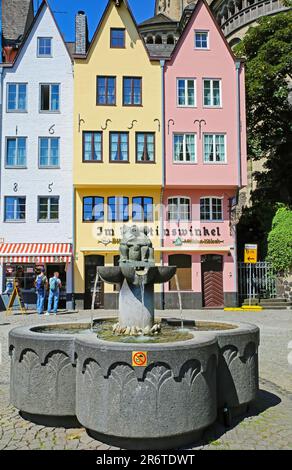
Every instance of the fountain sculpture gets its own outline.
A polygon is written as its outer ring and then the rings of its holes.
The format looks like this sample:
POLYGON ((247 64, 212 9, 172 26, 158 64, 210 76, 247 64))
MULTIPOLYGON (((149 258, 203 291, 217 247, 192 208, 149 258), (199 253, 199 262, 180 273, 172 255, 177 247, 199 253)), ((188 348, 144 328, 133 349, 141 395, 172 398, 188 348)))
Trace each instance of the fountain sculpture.
POLYGON ((192 443, 226 410, 231 415, 245 412, 249 403, 255 399, 258 389, 258 358, 259 330, 256 326, 242 323, 187 321, 188 331, 181 331, 181 320, 163 318, 155 324, 154 315, 154 284, 168 282, 175 274, 177 268, 155 266, 153 246, 147 235, 134 226, 125 231, 120 248, 120 266, 98 268, 98 275, 106 282, 120 285, 119 321, 99 318, 94 321, 92 331, 89 322, 54 324, 15 328, 9 333, 9 349, 11 357, 11 378, 10 401, 29 420, 63 426, 67 417, 76 417, 92 436, 103 442, 119 447, 137 449, 172 449, 192 443), (108 329, 110 336, 103 336, 108 329))

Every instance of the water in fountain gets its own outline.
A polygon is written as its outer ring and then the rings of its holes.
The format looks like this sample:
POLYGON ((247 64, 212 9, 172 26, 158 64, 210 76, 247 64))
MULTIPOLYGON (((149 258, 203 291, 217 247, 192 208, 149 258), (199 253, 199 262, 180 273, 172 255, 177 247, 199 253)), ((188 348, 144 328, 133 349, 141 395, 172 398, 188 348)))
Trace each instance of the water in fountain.
POLYGON ((91 311, 91 319, 90 330, 93 334, 93 324, 94 320, 93 319, 94 311, 94 307, 96 296, 97 286, 99 278, 99 274, 97 271, 94 284, 94 288, 92 296, 91 311))
POLYGON ((183 316, 182 301, 180 288, 177 274, 176 273, 174 277, 175 279, 177 292, 178 296, 179 306, 181 322, 181 330, 183 330, 184 329, 183 316))

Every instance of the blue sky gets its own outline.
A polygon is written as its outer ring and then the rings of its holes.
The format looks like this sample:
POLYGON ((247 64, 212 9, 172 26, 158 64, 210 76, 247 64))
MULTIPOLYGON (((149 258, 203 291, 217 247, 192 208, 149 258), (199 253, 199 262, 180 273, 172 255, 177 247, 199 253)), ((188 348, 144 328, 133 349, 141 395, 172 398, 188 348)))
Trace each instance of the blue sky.
MULTIPOLYGON (((107 3, 107 0, 48 0, 51 7, 54 12, 57 21, 64 36, 67 41, 74 41, 74 21, 76 12, 80 10, 84 10, 88 16, 90 39, 94 32, 104 9, 107 3)), ((137 22, 138 23, 152 16, 154 12, 154 6, 155 0, 128 0, 137 22)), ((42 2, 40 0, 34 0, 35 7, 42 2)))

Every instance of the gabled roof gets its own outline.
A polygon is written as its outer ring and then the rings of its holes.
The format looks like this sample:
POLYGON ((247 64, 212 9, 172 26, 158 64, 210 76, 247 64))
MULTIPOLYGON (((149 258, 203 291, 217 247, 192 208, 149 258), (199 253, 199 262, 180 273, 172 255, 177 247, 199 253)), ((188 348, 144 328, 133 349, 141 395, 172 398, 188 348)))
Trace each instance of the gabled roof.
POLYGON ((186 25, 184 30, 178 40, 175 46, 172 54, 172 58, 183 42, 188 28, 197 12, 199 6, 202 4, 205 6, 209 14, 211 19, 220 35, 228 50, 233 60, 235 61, 241 59, 236 58, 224 34, 216 20, 206 0, 198 0, 186 25))
POLYGON ((18 52, 13 62, 12 63, 0 64, 1 67, 13 67, 17 61, 24 46, 28 40, 31 33, 34 27, 38 20, 38 19, 44 8, 47 8, 50 13, 58 31, 61 37, 61 38, 70 58, 70 60, 72 60, 70 52, 65 41, 62 33, 57 23, 53 13, 49 5, 47 0, 43 0, 34 18, 34 19, 26 33, 20 46, 18 50, 18 52))
POLYGON ((118 6, 117 3, 122 4, 120 3, 124 3, 130 15, 137 32, 138 35, 141 40, 146 53, 149 57, 151 59, 149 52, 145 44, 143 37, 142 37, 138 28, 138 25, 127 0, 108 0, 107 6, 106 7, 101 18, 93 36, 86 54, 82 55, 78 54, 74 54, 74 57, 78 59, 86 59, 89 55, 103 23, 112 3, 115 2, 116 6, 118 6))
POLYGON ((155 24, 168 23, 177 23, 177 22, 166 15, 162 13, 159 14, 154 16, 146 20, 139 24, 139 27, 147 25, 155 24))

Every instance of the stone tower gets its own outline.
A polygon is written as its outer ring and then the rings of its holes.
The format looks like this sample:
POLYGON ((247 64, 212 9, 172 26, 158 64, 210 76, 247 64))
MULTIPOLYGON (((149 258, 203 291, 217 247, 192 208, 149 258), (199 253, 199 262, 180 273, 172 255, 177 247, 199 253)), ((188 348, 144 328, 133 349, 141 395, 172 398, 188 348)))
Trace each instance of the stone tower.
POLYGON ((178 21, 179 21, 182 15, 184 8, 190 4, 192 4, 197 3, 193 0, 156 0, 155 7, 155 14, 163 13, 168 16, 172 19, 178 21))

